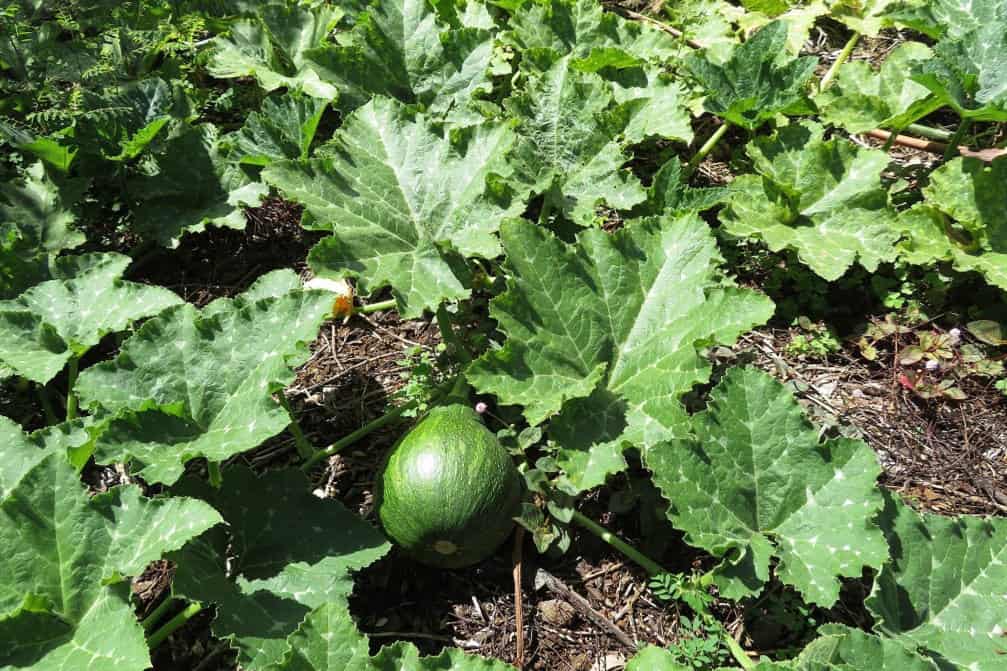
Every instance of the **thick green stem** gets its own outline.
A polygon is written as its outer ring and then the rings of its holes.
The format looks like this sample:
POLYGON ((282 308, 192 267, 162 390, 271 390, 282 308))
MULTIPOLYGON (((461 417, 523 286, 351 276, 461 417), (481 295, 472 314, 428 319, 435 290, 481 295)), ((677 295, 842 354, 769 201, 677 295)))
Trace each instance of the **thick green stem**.
POLYGON ((168 596, 148 615, 141 622, 142 626, 145 631, 150 631, 164 616, 173 606, 175 602, 174 597, 168 596))
POLYGON ((306 438, 292 409, 283 391, 279 391, 279 400, 281 405, 287 412, 290 418, 291 422, 287 427, 294 439, 296 448, 299 455, 302 459, 309 459, 315 454, 315 449, 306 438))
POLYGON ((822 79, 819 85, 819 91, 823 91, 829 87, 837 75, 840 68, 850 57, 860 38, 860 33, 854 32, 849 39, 843 49, 837 57, 835 61, 822 79))
POLYGON ((220 464, 218 461, 207 460, 207 471, 209 482, 214 488, 219 489, 222 485, 223 479, 220 464))
POLYGON ((730 122, 724 121, 714 134, 710 136, 689 162, 684 173, 686 177, 691 176, 699 165, 712 151, 727 132, 731 126, 730 122))
POLYGON ((414 401, 395 408, 337 441, 327 448, 315 452, 301 467, 303 471, 307 471, 319 461, 331 456, 376 430, 391 423, 399 418, 407 411, 415 407, 418 403, 414 401))
POLYGON ((372 303, 355 308, 354 312, 362 314, 369 314, 396 308, 397 303, 395 299, 389 299, 389 300, 372 303))
POLYGON ((963 139, 971 126, 971 119, 963 118, 956 132, 949 142, 943 157, 945 161, 949 160, 959 153, 959 147, 963 139))
POLYGON ((79 360, 77 356, 71 356, 68 363, 68 388, 66 402, 66 417, 67 421, 71 421, 77 417, 78 403, 74 388, 78 376, 79 360))
POLYGON ((930 139, 943 142, 947 142, 953 137, 953 133, 942 129, 938 129, 918 124, 911 124, 904 129, 911 134, 930 139))
POLYGON ((437 308, 436 318, 442 337, 443 342, 454 350, 455 358, 463 365, 471 362, 471 356, 467 349, 454 331, 450 318, 444 305, 442 305, 437 308))
POLYGON ((174 632, 180 628, 193 617, 202 611, 202 605, 198 603, 192 603, 149 636, 147 638, 148 648, 155 649, 174 632))
MULTIPOLYGON (((652 576, 667 572, 658 563, 627 543, 599 524, 595 522, 578 511, 574 511, 572 521, 591 532, 616 549, 643 568, 652 576)), ((754 669, 756 665, 740 645, 725 630, 721 638, 737 662, 745 669, 754 669)), ((709 574, 705 574, 699 581, 708 582, 709 574)))
POLYGON ((577 511, 573 511, 573 521, 599 537, 646 570, 651 576, 668 572, 656 562, 613 534, 604 527, 577 511))

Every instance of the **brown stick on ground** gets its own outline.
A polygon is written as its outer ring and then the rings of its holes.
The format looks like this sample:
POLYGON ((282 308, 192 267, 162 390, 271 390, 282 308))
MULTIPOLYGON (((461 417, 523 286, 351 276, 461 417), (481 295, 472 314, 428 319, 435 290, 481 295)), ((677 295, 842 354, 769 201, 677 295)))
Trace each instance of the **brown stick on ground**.
POLYGON ((569 603, 583 615, 597 626, 604 630, 628 648, 635 652, 639 647, 635 641, 621 629, 600 613, 595 610, 586 599, 575 592, 559 579, 543 569, 539 569, 536 574, 535 579, 536 588, 544 587, 557 596, 561 597, 569 603))
POLYGON ((524 528, 519 526, 515 530, 512 559, 513 565, 513 579, 515 594, 515 603, 516 651, 514 664, 520 671, 524 666, 524 634, 522 588, 522 563, 524 528))
MULTIPOLYGON (((900 134, 893 140, 893 144, 912 148, 937 154, 945 154, 948 145, 944 143, 922 139, 900 134)), ((962 156, 976 158, 986 162, 991 162, 998 157, 1007 155, 1007 149, 986 149, 975 151, 963 145, 958 147, 958 154, 962 156)), ((877 129, 866 132, 865 135, 884 141, 888 141, 892 134, 886 130, 877 129)))

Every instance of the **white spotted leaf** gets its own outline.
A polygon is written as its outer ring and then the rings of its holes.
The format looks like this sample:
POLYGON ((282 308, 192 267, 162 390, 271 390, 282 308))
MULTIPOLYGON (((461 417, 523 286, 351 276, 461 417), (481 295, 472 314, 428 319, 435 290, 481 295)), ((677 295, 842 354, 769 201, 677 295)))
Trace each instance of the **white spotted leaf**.
POLYGON ((133 322, 156 314, 182 301, 179 297, 167 289, 125 281, 121 276, 132 260, 127 256, 111 253, 94 253, 75 256, 64 256, 55 261, 52 271, 56 278, 33 286, 15 299, 0 303, 0 360, 24 377, 44 385, 60 372, 71 357, 79 357, 98 344, 104 335, 126 330, 133 322))
POLYGON ((495 177, 507 173, 504 157, 514 142, 514 131, 510 124, 484 124, 456 134, 453 141, 441 137, 429 119, 393 100, 379 97, 352 113, 331 142, 319 149, 320 158, 305 162, 288 161, 275 163, 263 170, 263 179, 306 208, 307 227, 333 233, 310 252, 309 262, 317 275, 333 278, 354 276, 363 295, 390 285, 402 316, 417 317, 425 310, 434 310, 443 302, 469 296, 467 271, 462 257, 494 258, 500 251, 495 234, 502 220, 523 210, 524 200, 499 184, 495 177))
POLYGON ((962 516, 954 518, 918 512, 889 495, 882 523, 889 542, 891 558, 875 581, 867 606, 877 619, 875 629, 908 645, 917 645, 926 650, 946 668, 969 669, 975 671, 997 671, 1003 668, 1007 653, 1007 542, 1007 519, 962 516))
POLYGON ((84 405, 108 414, 96 438, 96 458, 101 464, 126 460, 134 462, 138 473, 150 482, 173 483, 182 473, 186 461, 201 456, 217 462, 254 447, 285 429, 291 418, 271 395, 293 380, 293 369, 308 358, 306 343, 313 341, 332 304, 327 292, 289 289, 300 285, 294 272, 283 270, 265 275, 245 294, 232 299, 218 299, 201 311, 187 304, 174 307, 145 323, 122 347, 116 359, 93 366, 81 374, 76 388, 84 405))
POLYGON ((719 216, 725 230, 732 236, 760 238, 773 252, 791 248, 816 274, 830 281, 837 279, 857 261, 868 270, 874 271, 881 262, 893 260, 897 254, 895 245, 901 237, 896 221, 896 213, 888 207, 881 177, 890 160, 884 152, 862 148, 843 138, 824 140, 822 126, 808 123, 783 127, 775 135, 756 138, 746 148, 758 174, 743 174, 731 184, 731 199, 719 216))
MULTIPOLYGON (((183 498, 145 499, 136 486, 122 487, 91 497, 64 455, 53 450, 29 469, 0 497, 0 544, 9 551, 0 565, 0 640, 6 641, 0 652, 0 669, 30 667, 36 671, 121 669, 125 671, 141 671, 151 666, 144 634, 129 602, 129 587, 124 577, 140 574, 147 564, 222 521, 219 515, 203 502, 183 498)), ((13 451, 39 448, 7 444, 0 447, 5 461, 13 451)))
POLYGON ((635 219, 613 235, 596 228, 581 232, 576 245, 568 245, 543 228, 524 221, 506 222, 501 231, 507 257, 508 291, 491 302, 491 313, 507 337, 503 348, 487 353, 466 370, 468 379, 481 393, 495 393, 502 403, 523 406, 526 419, 532 426, 551 418, 550 437, 558 444, 566 489, 580 491, 601 484, 607 475, 626 468, 621 452, 629 444, 645 448, 680 432, 689 424, 679 397, 709 377, 710 365, 697 350, 711 343, 731 344, 742 332, 769 319, 774 303, 757 293, 732 286, 721 278, 718 268, 721 258, 709 227, 697 217, 635 219))
POLYGON ((776 575, 783 583, 794 586, 808 602, 830 607, 839 597, 839 576, 857 577, 865 567, 879 568, 888 556, 883 533, 873 520, 884 504, 876 480, 881 471, 873 452, 865 443, 844 438, 822 441, 791 393, 772 377, 755 369, 732 368, 713 391, 708 408, 692 417, 692 435, 653 447, 644 457, 662 494, 671 502, 667 517, 686 534, 686 541, 726 560, 720 569, 719 582, 723 594, 733 599, 756 593, 768 579, 771 559, 777 559, 776 575))

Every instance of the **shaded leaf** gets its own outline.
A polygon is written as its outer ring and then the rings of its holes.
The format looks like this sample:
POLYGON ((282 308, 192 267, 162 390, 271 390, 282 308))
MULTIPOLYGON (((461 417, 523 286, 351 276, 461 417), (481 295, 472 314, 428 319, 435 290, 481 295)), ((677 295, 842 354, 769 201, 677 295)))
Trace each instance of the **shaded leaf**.
POLYGON ((685 61, 689 70, 704 88, 708 96, 705 103, 706 110, 744 128, 754 130, 783 112, 809 112, 805 88, 817 65, 817 59, 811 57, 789 58, 786 51, 787 27, 785 23, 776 21, 760 29, 751 39, 737 47, 724 64, 713 63, 704 55, 692 54, 685 61))
POLYGON ((382 534, 334 500, 321 500, 310 493, 311 484, 299 470, 272 471, 260 477, 245 467, 234 467, 223 470, 224 487, 218 491, 200 479, 188 478, 180 482, 172 492, 204 500, 219 511, 229 526, 213 529, 170 556, 178 565, 173 585, 176 595, 217 604, 217 616, 212 625, 215 635, 229 639, 239 649, 239 662, 246 669, 259 669, 281 660, 288 649, 286 637, 295 631, 309 611, 323 606, 345 614, 348 610, 346 600, 352 590, 352 572, 365 567, 387 553, 389 546, 382 534))

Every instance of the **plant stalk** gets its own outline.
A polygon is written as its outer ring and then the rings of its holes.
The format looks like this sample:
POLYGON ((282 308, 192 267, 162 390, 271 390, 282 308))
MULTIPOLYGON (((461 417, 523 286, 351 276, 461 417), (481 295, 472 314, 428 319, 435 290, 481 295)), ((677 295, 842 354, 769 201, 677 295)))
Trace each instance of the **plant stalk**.
POLYGON ((712 151, 727 132, 731 126, 729 122, 723 121, 722 125, 710 136, 688 163, 685 170, 685 176, 689 178, 699 165, 712 151))
POLYGON ((71 421, 77 417, 78 401, 74 388, 78 376, 79 364, 79 358, 75 355, 69 359, 68 366, 68 388, 66 402, 66 420, 71 421))
POLYGON ((850 57, 858 42, 861 36, 859 32, 854 32, 849 39, 846 44, 820 82, 819 87, 819 92, 823 91, 829 87, 837 75, 840 68, 850 57))
POLYGON ((161 601, 161 603, 142 620, 141 625, 145 631, 149 631, 159 622, 175 603, 175 598, 168 596, 161 601))
POLYGON ((147 641, 149 649, 155 649, 173 633, 180 628, 193 617, 202 611, 203 607, 200 603, 191 603, 189 606, 169 620, 152 634, 147 637, 147 641))
POLYGON ((354 309, 354 313, 365 314, 369 314, 396 308, 397 303, 395 299, 390 299, 383 301, 377 302, 360 306, 354 309))
POLYGON ((315 450, 304 434, 289 402, 284 392, 281 390, 278 395, 281 406, 285 409, 289 416, 291 421, 287 427, 294 439, 296 449, 299 455, 303 459, 309 459, 314 455, 315 450))
POLYGON ((607 529, 578 511, 574 511, 572 520, 597 536, 643 568, 652 576, 668 572, 656 562, 612 533, 607 529))
POLYGON ((953 133, 942 129, 938 129, 918 124, 911 124, 904 130, 915 135, 942 142, 947 142, 953 137, 953 133))
POLYGON ((393 422, 398 419, 407 411, 417 406, 418 402, 414 401, 395 408, 338 440, 325 449, 316 451, 302 464, 301 469, 306 472, 319 461, 331 456, 376 430, 393 422))
POLYGON ((207 471, 209 483, 216 489, 220 489, 223 481, 220 463, 212 460, 207 460, 207 471))
POLYGON ((971 126, 971 119, 963 118, 960 123, 958 128, 949 142, 943 157, 946 162, 959 153, 959 147, 964 137, 971 126))
POLYGON ((444 305, 443 304, 438 307, 436 314, 436 318, 443 342, 455 350, 456 357, 463 366, 471 362, 471 355, 453 329, 450 318, 444 305))

